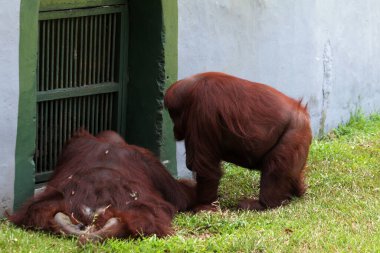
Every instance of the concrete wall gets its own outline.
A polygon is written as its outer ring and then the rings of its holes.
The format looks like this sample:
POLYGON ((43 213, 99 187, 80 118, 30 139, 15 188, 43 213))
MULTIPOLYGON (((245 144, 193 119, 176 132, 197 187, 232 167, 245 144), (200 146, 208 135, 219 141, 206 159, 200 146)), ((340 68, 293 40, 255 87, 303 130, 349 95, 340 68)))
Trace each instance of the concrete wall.
MULTIPOLYGON (((178 70, 179 78, 205 71, 222 71, 251 80, 268 84, 295 98, 303 97, 308 106, 312 119, 313 134, 323 133, 343 122, 347 121, 352 113, 359 109, 369 113, 380 110, 380 46, 380 1, 372 0, 307 0, 303 1, 287 0, 217 0, 213 1, 195 0, 189 1, 179 0, 179 65, 178 70)), ((184 149, 182 144, 177 144, 177 159, 182 175, 189 175, 184 164, 184 149)))
POLYGON ((15 158, 15 152, 17 125, 18 105, 19 83, 19 20, 20 0, 14 0, 10 1, 4 0, 0 0, 0 19, 0 113, 1 117, 0 130, 0 217, 5 210, 11 210, 13 203, 15 158))

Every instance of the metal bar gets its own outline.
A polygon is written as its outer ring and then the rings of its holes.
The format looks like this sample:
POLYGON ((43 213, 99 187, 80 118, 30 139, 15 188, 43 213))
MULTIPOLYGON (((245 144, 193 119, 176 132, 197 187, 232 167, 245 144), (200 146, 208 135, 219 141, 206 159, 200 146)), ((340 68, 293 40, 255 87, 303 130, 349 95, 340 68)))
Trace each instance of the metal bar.
POLYGON ((79 98, 72 98, 71 100, 70 98, 72 105, 72 124, 71 128, 73 133, 75 132, 76 128, 77 118, 76 111, 77 105, 76 107, 77 103, 77 99, 79 98))
POLYGON ((40 144, 41 142, 40 149, 40 164, 39 171, 40 173, 43 169, 44 163, 44 150, 45 146, 44 139, 45 141, 44 128, 45 130, 44 123, 45 123, 44 118, 44 108, 43 103, 39 103, 40 107, 40 112, 41 110, 40 117, 40 144))
POLYGON ((104 94, 104 120, 102 121, 103 123, 103 130, 107 130, 109 128, 107 128, 108 112, 108 98, 109 94, 104 94))
POLYGON ((97 59, 98 57, 97 52, 98 44, 97 46, 98 31, 97 26, 98 28, 98 17, 94 16, 92 16, 94 20, 94 25, 92 28, 92 29, 94 33, 94 39, 93 37, 94 43, 93 54, 92 71, 92 79, 94 84, 98 82, 96 78, 97 66, 97 59))
POLYGON ((50 31, 51 31, 50 27, 51 25, 49 21, 48 21, 46 25, 47 25, 46 44, 47 42, 46 49, 46 62, 47 60, 46 67, 46 83, 45 83, 46 85, 44 89, 44 91, 48 90, 48 88, 50 80, 49 73, 50 75, 50 31))
POLYGON ((94 100, 95 100, 94 96, 91 96, 91 133, 93 133, 94 135, 95 131, 95 105, 94 100))
POLYGON ((82 119, 81 110, 81 106, 83 97, 78 97, 77 100, 77 109, 76 107, 77 113, 77 123, 75 127, 76 127, 76 129, 77 131, 80 127, 81 129, 81 117, 82 119))
POLYGON ((72 98, 71 98, 69 99, 68 100, 68 117, 67 115, 68 121, 68 139, 70 139, 72 134, 72 98))
POLYGON ((82 86, 84 83, 82 78, 83 64, 84 45, 83 45, 84 27, 84 17, 80 17, 80 38, 78 38, 80 42, 79 60, 79 67, 78 71, 79 79, 79 86, 82 86))
POLYGON ((99 125, 100 131, 106 130, 104 128, 103 121, 104 123, 104 97, 105 95, 103 94, 101 95, 100 96, 100 118, 99 125))
POLYGON ((45 182, 49 180, 53 172, 51 171, 44 171, 46 172, 41 172, 36 175, 35 181, 38 182, 45 182))
POLYGON ((53 146, 53 140, 52 142, 53 136, 53 128, 52 130, 53 122, 53 110, 54 104, 48 102, 49 114, 49 127, 48 125, 49 133, 49 139, 48 143, 49 147, 48 153, 49 157, 48 170, 51 170, 52 168, 52 164, 53 158, 52 154, 53 146))
POLYGON ((61 62, 60 82, 59 88, 64 88, 64 84, 65 62, 64 55, 65 57, 65 35, 66 25, 65 20, 61 19, 62 30, 61 47, 61 62))
POLYGON ((63 104, 64 102, 63 108, 64 122, 61 124, 64 126, 63 131, 63 142, 66 142, 67 138, 67 125, 68 121, 67 116, 67 100, 69 99, 64 99, 63 104))
POLYGON ((51 76, 49 89, 54 89, 54 75, 56 70, 55 61, 54 56, 55 58, 55 24, 55 20, 52 20, 52 31, 51 29, 52 34, 51 51, 51 76))
POLYGON ((95 127, 94 125, 95 129, 95 133, 98 133, 99 129, 99 115, 101 112, 99 110, 99 94, 94 96, 95 102, 95 127))
POLYGON ((63 137, 63 130, 64 132, 63 125, 63 101, 61 98, 59 101, 60 106, 59 113, 60 120, 59 121, 59 152, 59 153, 61 152, 64 142, 62 135, 63 137))
POLYGON ((73 21, 74 20, 70 19, 70 50, 69 54, 70 58, 69 67, 69 83, 70 87, 73 87, 73 65, 74 51, 73 32, 74 26, 73 21))
POLYGON ((112 34, 111 29, 113 28, 111 27, 112 21, 112 14, 108 15, 108 46, 107 61, 107 65, 106 80, 109 81, 111 80, 110 75, 110 74, 111 68, 110 70, 111 64, 111 54, 112 34))
POLYGON ((105 77, 106 61, 106 54, 105 56, 106 48, 106 42, 107 22, 106 15, 102 15, 103 19, 103 30, 102 39, 103 37, 102 46, 103 46, 102 51, 103 52, 102 57, 102 65, 101 78, 101 82, 105 82, 106 81, 105 77))
POLYGON ((78 19, 80 18, 75 18, 75 26, 74 31, 75 35, 73 39, 74 39, 74 53, 73 51, 74 68, 73 66, 74 70, 73 76, 74 82, 74 87, 78 87, 79 85, 79 83, 77 79, 78 67, 77 68, 78 62, 78 19))
POLYGON ((105 83, 103 84, 98 84, 80 87, 74 88, 57 89, 55 90, 40 92, 37 93, 37 101, 45 101, 57 99, 61 99, 74 97, 90 95, 95 94, 99 94, 119 91, 119 84, 115 83, 105 83))
POLYGON ((62 1, 54 1, 58 3, 53 4, 52 1, 48 2, 44 1, 41 1, 40 8, 40 15, 43 16, 39 19, 53 19, 53 17, 48 14, 54 13, 60 16, 65 16, 70 15, 70 17, 74 17, 80 15, 85 15, 89 13, 97 12, 97 14, 107 12, 113 12, 118 11, 120 7, 119 5, 125 5, 127 1, 125 0, 94 0, 88 1, 69 0, 65 0, 63 4, 62 1))
POLYGON ((85 121, 86 115, 86 98, 88 97, 82 97, 82 115, 81 119, 82 123, 81 122, 81 127, 87 128, 86 125, 85 121))
POLYGON ((112 129, 112 125, 113 111, 113 102, 114 94, 110 94, 110 101, 109 108, 110 106, 109 113, 108 129, 112 129))
POLYGON ((104 36, 102 33, 102 15, 99 15, 97 19, 98 21, 98 46, 97 63, 97 72, 96 70, 97 78, 97 83, 100 83, 101 81, 100 75, 101 73, 101 69, 102 51, 101 53, 102 45, 102 36, 104 36))
POLYGON ((85 17, 84 19, 85 23, 84 28, 84 35, 85 33, 84 40, 84 67, 83 71, 84 75, 84 79, 83 83, 84 85, 88 84, 87 77, 88 68, 87 67, 87 36, 88 38, 87 34, 88 22, 88 17, 85 17))
POLYGON ((43 151, 44 157, 44 164, 42 168, 42 171, 46 171, 47 169, 48 155, 47 157, 48 149, 48 134, 47 130, 48 128, 47 124, 48 120, 48 109, 47 102, 44 102, 43 104, 45 117, 44 118, 44 135, 43 133, 44 139, 44 153, 43 151))
POLYGON ((59 88, 59 73, 61 72, 60 65, 60 38, 61 27, 60 23, 61 19, 58 20, 56 20, 57 26, 57 41, 55 46, 56 48, 56 62, 55 85, 54 89, 59 88))
POLYGON ((94 16, 91 16, 89 17, 90 21, 89 30, 90 28, 89 35, 89 68, 88 72, 89 78, 89 84, 93 84, 92 76, 92 72, 93 62, 92 64, 93 58, 92 56, 93 52, 93 20, 94 16))
POLYGON ((116 14, 112 14, 113 18, 113 32, 112 47, 112 51, 111 68, 111 82, 114 82, 115 80, 114 75, 115 77, 115 67, 116 59, 115 61, 116 40, 116 14))
POLYGON ((87 98, 87 117, 86 126, 88 131, 91 131, 90 126, 91 128, 90 121, 90 116, 91 110, 90 112, 91 108, 90 110, 91 106, 90 97, 89 95, 87 98))
POLYGON ((57 161, 58 153, 58 138, 59 140, 58 131, 58 116, 59 118, 58 109, 58 101, 56 100, 54 101, 55 105, 54 122, 55 120, 54 129, 54 159, 53 166, 55 167, 57 161))
POLYGON ((69 30, 70 24, 69 19, 65 19, 66 23, 66 39, 65 37, 66 45, 66 57, 65 61, 66 65, 65 72, 65 88, 69 87, 69 55, 70 47, 69 36, 70 28, 69 30))

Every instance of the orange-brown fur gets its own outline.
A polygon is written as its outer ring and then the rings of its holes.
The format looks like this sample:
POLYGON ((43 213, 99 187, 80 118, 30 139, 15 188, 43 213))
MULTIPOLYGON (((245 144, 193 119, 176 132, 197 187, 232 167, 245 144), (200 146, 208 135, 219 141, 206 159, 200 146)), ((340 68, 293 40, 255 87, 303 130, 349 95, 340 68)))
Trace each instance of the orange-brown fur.
POLYGON ((178 181, 173 178, 155 156, 149 151, 140 147, 127 144, 117 133, 110 131, 101 132, 96 138, 82 129, 66 145, 61 155, 53 175, 43 192, 33 197, 19 210, 14 214, 8 217, 10 221, 17 225, 33 229, 40 229, 59 233, 60 229, 53 218, 56 213, 61 212, 71 217, 73 223, 81 222, 84 226, 93 225, 97 228, 101 228, 109 218, 115 217, 120 220, 120 225, 111 231, 107 231, 107 237, 136 237, 142 235, 151 235, 164 236, 172 233, 171 222, 175 212, 187 210, 194 205, 196 196, 194 184, 189 181, 178 181), (96 219, 83 210, 87 209, 94 211, 105 209, 96 219))
POLYGON ((199 74, 176 82, 166 92, 164 101, 174 124, 174 134, 177 140, 185 140, 187 167, 196 173, 198 205, 203 206, 217 200, 217 190, 222 173, 220 166, 222 160, 234 163, 240 166, 261 171, 260 194, 258 200, 254 199, 241 200, 240 208, 260 210, 276 207, 286 202, 293 196, 301 196, 305 193, 304 174, 304 169, 312 137, 309 115, 305 106, 275 89, 266 85, 252 82, 222 73, 213 72, 199 74))

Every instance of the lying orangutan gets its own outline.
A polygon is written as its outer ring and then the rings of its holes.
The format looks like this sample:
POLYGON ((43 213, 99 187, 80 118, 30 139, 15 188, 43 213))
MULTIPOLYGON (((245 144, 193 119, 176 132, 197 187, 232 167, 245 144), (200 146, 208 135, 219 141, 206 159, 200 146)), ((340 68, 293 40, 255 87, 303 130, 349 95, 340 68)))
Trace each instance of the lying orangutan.
POLYGON ((149 236, 155 234, 159 237, 163 237, 172 233, 171 222, 176 212, 188 210, 194 205, 196 197, 195 185, 192 181, 175 180, 155 156, 149 151, 143 148, 127 144, 117 133, 110 131, 103 131, 95 137, 82 129, 72 137, 65 146, 59 158, 54 174, 44 190, 27 201, 21 209, 7 217, 11 222, 19 226, 32 229, 39 229, 52 232, 78 236, 81 243, 89 241, 101 241, 107 238, 114 237, 122 238, 127 237, 149 236))

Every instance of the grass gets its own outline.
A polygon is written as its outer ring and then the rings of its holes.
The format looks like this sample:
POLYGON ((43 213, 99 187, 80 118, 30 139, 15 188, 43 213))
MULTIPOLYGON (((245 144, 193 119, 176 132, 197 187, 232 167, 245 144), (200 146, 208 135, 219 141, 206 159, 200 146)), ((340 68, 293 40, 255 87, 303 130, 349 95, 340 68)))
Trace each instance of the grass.
POLYGON ((100 245, 88 245, 83 248, 77 247, 75 239, 58 237, 44 233, 27 231, 17 228, 4 221, 0 222, 0 252, 380 252, 380 115, 373 115, 367 118, 360 114, 353 116, 347 125, 341 126, 321 139, 313 141, 309 157, 307 178, 309 189, 303 198, 294 200, 289 205, 273 210, 262 212, 238 211, 233 210, 236 200, 243 197, 258 196, 259 173, 240 168, 230 164, 225 165, 225 174, 220 189, 220 211, 215 213, 179 214, 174 221, 176 235, 162 239, 152 237, 135 240, 109 240, 100 245))

